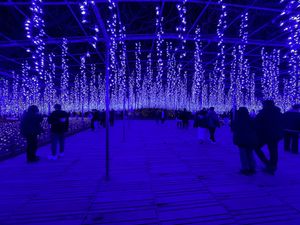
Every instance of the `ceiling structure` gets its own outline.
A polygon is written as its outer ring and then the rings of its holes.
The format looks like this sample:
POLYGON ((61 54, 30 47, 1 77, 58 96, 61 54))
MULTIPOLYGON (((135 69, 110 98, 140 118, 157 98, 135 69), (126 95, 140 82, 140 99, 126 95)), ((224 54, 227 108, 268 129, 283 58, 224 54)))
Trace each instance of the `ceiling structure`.
MULTIPOLYGON (((110 12, 108 8, 108 0, 95 0, 95 7, 88 14, 90 23, 82 24, 79 4, 80 0, 43 0, 44 11, 45 31, 47 35, 45 39, 47 53, 53 52, 58 70, 61 64, 61 46, 63 37, 68 39, 69 52, 68 56, 71 73, 78 73, 80 65, 80 57, 89 52, 91 56, 87 59, 87 64, 96 63, 98 71, 104 71, 105 65, 105 43, 108 39, 107 28, 107 21, 110 17, 110 12), (93 33, 91 27, 95 24, 99 25, 100 31, 96 50, 91 47, 93 33)), ((276 0, 223 0, 228 12, 227 21, 228 27, 225 32, 224 37, 226 59, 225 63, 227 72, 229 75, 233 47, 241 43, 239 36, 239 29, 241 21, 241 13, 249 12, 249 24, 248 28, 249 34, 245 55, 249 60, 252 72, 261 73, 261 50, 264 46, 267 50, 280 49, 283 55, 288 51, 287 34, 279 27, 280 21, 280 14, 284 7, 276 0)), ((156 54, 155 45, 156 38, 155 7, 160 6, 160 16, 164 17, 162 25, 164 33, 162 36, 165 42, 172 42, 176 47, 180 42, 176 28, 181 22, 175 5, 183 1, 177 0, 116 0, 118 13, 122 23, 126 29, 126 35, 124 39, 127 47, 127 69, 129 73, 135 69, 135 42, 141 42, 142 54, 141 59, 142 67, 146 67, 147 54, 151 53, 156 54)), ((31 46, 32 42, 26 38, 24 26, 25 20, 31 16, 30 8, 31 0, 17 1, 9 0, 0 4, 0 75, 5 76, 10 76, 12 70, 20 70, 22 63, 26 60, 31 61, 31 54, 26 51, 27 47, 31 46)), ((221 11, 221 7, 217 0, 188 0, 186 4, 187 10, 186 16, 187 24, 187 30, 183 37, 187 40, 186 49, 187 55, 184 59, 180 59, 185 71, 194 71, 194 33, 197 26, 201 27, 201 36, 203 48, 203 62, 208 73, 213 70, 218 50, 217 24, 221 11)), ((282 61, 281 75, 287 74, 287 66, 282 61)))

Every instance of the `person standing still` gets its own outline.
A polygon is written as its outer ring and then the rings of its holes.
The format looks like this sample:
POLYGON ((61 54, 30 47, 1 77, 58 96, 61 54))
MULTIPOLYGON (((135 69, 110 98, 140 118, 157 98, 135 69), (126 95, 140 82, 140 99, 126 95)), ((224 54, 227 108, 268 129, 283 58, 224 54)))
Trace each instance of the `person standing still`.
POLYGON ((37 143, 38 141, 37 136, 42 133, 43 130, 41 124, 43 117, 39 114, 39 110, 37 106, 35 105, 30 105, 27 111, 25 111, 22 117, 20 126, 21 132, 22 135, 26 138, 27 144, 26 152, 27 160, 28 163, 32 162, 36 162, 40 160, 38 156, 36 156, 37 146, 38 148, 37 143))
POLYGON ((283 138, 283 115, 280 110, 275 104, 273 100, 264 100, 263 103, 263 108, 257 115, 255 119, 256 128, 258 139, 258 146, 255 150, 256 154, 260 159, 266 166, 264 171, 272 175, 273 175, 277 169, 278 157, 278 145, 279 141, 283 138), (264 154, 261 149, 265 145, 267 144, 270 157, 269 161, 264 154))
POLYGON ((61 109, 61 105, 59 104, 55 104, 54 109, 56 110, 52 112, 48 118, 48 122, 51 126, 51 145, 52 155, 48 158, 52 160, 57 160, 57 145, 59 145, 59 152, 58 156, 62 157, 63 155, 64 157, 64 133, 68 131, 69 121, 69 117, 68 113, 62 110, 61 109))
POLYGON ((236 117, 232 123, 231 129, 233 133, 233 143, 239 148, 241 165, 241 173, 245 175, 251 175, 255 173, 255 163, 253 154, 253 150, 255 149, 258 144, 257 136, 255 130, 254 120, 250 117, 247 107, 240 107, 237 112, 236 117))

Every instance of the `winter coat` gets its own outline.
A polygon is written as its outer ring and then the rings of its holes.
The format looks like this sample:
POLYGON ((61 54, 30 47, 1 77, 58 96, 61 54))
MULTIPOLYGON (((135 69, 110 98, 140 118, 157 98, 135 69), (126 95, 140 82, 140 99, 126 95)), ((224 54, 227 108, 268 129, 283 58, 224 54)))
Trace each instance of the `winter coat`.
POLYGON ((249 117, 247 118, 240 119, 238 118, 232 122, 232 124, 231 128, 233 132, 233 143, 239 147, 244 148, 253 149, 258 145, 258 141, 257 134, 256 134, 254 121, 249 117))
POLYGON ((60 110, 56 110, 52 112, 48 118, 48 122, 51 126, 51 132, 56 133, 63 133, 68 131, 69 121, 69 115, 67 112, 60 110))
POLYGON ((26 112, 25 112, 21 118, 20 129, 21 134, 25 137, 32 136, 36 136, 42 133, 43 131, 43 127, 42 129, 41 122, 43 121, 43 117, 39 114, 34 114, 26 112))
POLYGON ((256 129, 260 144, 263 144, 271 142, 278 141, 283 137, 283 114, 281 113, 279 108, 275 106, 272 107, 264 108, 256 115, 255 122, 256 129))

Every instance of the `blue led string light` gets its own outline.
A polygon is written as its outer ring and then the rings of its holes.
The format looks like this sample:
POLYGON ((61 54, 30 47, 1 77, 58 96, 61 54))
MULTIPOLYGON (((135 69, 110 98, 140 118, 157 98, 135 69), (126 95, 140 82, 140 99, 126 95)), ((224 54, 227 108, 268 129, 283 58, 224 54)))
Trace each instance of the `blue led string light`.
POLYGON ((163 69, 164 66, 162 58, 163 54, 162 47, 164 41, 162 37, 163 33, 164 34, 162 26, 162 23, 164 18, 163 17, 159 18, 160 7, 158 5, 156 8, 156 31, 157 29, 156 38, 156 42, 157 62, 157 73, 155 81, 156 93, 155 99, 156 105, 155 107, 163 107, 163 96, 164 96, 163 92, 164 92, 163 88, 163 84, 162 79, 164 70, 163 69))
POLYGON ((282 0, 279 2, 286 5, 284 9, 281 14, 282 18, 282 22, 280 24, 283 28, 284 31, 288 32, 289 36, 288 37, 288 43, 290 51, 288 55, 289 61, 289 65, 290 81, 289 81, 291 88, 291 92, 290 101, 292 104, 296 103, 300 103, 300 45, 300 0, 282 0))
POLYGON ((213 79, 209 81, 213 83, 210 86, 210 105, 215 106, 219 107, 218 108, 217 110, 222 110, 224 106, 225 102, 225 98, 224 94, 225 88, 225 56, 224 51, 225 47, 224 42, 224 34, 227 27, 227 9, 225 5, 223 4, 223 0, 219 0, 218 2, 221 6, 221 12, 218 23, 217 27, 218 45, 218 49, 219 47, 218 53, 213 72, 211 76, 211 79, 213 79))
POLYGON ((62 57, 61 55, 62 62, 62 69, 61 84, 60 95, 61 103, 65 106, 68 104, 69 100, 68 101, 69 92, 68 87, 69 89, 69 70, 67 54, 68 54, 68 42, 66 38, 63 38, 62 49, 62 57))
POLYGON ((137 43, 135 43, 135 64, 136 82, 135 80, 136 88, 136 104, 137 108, 140 108, 142 106, 141 103, 141 94, 142 80, 142 74, 141 59, 141 43, 139 42, 137 43))
POLYGON ((45 44, 44 39, 46 34, 44 30, 45 26, 43 15, 44 15, 42 5, 43 7, 43 1, 41 0, 32 0, 32 3, 30 8, 31 14, 31 18, 26 19, 25 24, 26 37, 33 43, 33 50, 27 49, 27 52, 32 52, 32 57, 35 71, 38 73, 40 79, 44 79, 44 69, 45 61, 44 63, 45 53, 45 44))
POLYGON ((180 20, 180 24, 177 28, 176 26, 176 30, 179 34, 178 33, 178 37, 181 41, 181 45, 180 58, 181 59, 186 56, 185 46, 186 44, 186 39, 184 38, 184 34, 186 31, 186 23, 187 25, 186 16, 186 12, 187 12, 185 3, 186 5, 187 0, 183 0, 181 4, 177 4, 176 7, 179 14, 180 20))
POLYGON ((279 75, 280 55, 280 50, 275 50, 275 49, 270 53, 266 52, 264 48, 263 47, 261 53, 262 57, 262 61, 263 77, 261 82, 262 84, 262 88, 264 99, 271 99, 277 101, 279 100, 279 75))
POLYGON ((200 29, 198 26, 195 31, 195 36, 194 40, 195 42, 194 63, 194 68, 195 70, 193 75, 192 92, 192 101, 193 107, 196 111, 197 110, 201 109, 203 105, 203 98, 205 98, 203 91, 203 86, 205 82, 203 63, 202 60, 203 54, 200 29))

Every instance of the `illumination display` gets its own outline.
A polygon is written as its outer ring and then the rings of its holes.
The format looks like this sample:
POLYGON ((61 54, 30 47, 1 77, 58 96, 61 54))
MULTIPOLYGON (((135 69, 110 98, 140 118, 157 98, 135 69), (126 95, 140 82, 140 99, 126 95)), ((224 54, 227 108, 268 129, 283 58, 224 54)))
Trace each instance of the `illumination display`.
POLYGON ((124 16, 120 14, 119 1, 109 0, 103 4, 89 0, 81 0, 75 5, 80 16, 78 21, 88 35, 82 54, 72 55, 72 45, 77 43, 77 39, 49 37, 45 12, 46 7, 42 0, 32 0, 29 6, 29 16, 25 18, 25 35, 28 40, 24 53, 30 57, 20 63, 22 68, 11 71, 11 77, 0 78, 1 105, 0 114, 20 114, 31 104, 37 104, 42 112, 49 113, 56 102, 61 103, 66 110, 84 112, 96 108, 101 110, 105 108, 105 85, 103 61, 95 61, 95 54, 103 56, 102 41, 108 43, 109 61, 109 81, 110 107, 117 110, 128 109, 153 108, 180 109, 186 108, 193 111, 206 107, 214 106, 218 112, 229 111, 233 107, 247 106, 250 110, 259 108, 261 99, 274 99, 279 106, 286 111, 292 104, 300 102, 299 86, 300 82, 300 56, 299 52, 300 42, 300 1, 281 0, 283 10, 278 24, 287 34, 287 48, 280 51, 276 48, 262 45, 255 46, 257 61, 254 68, 251 52, 254 47, 249 30, 249 18, 252 19, 253 10, 243 8, 232 22, 231 6, 224 0, 220 0, 213 6, 219 8, 215 12, 218 20, 208 26, 198 21, 190 20, 189 13, 193 11, 189 1, 183 0, 174 2, 174 22, 166 21, 168 10, 167 3, 155 3, 154 7, 149 9, 153 15, 153 29, 155 33, 140 40, 127 32, 127 28, 132 29, 133 24, 123 23, 124 16), (100 5, 105 8, 98 8, 103 24, 95 14, 94 8, 100 5), (288 72, 282 75, 282 64, 287 63, 288 72), (55 50, 51 48, 50 40, 56 43, 55 50), (208 51, 212 56, 209 60, 205 57, 208 51), (79 64, 74 70, 74 62, 79 64), (208 28, 211 33, 206 35, 208 28), (102 36, 107 32, 107 37, 102 36))

